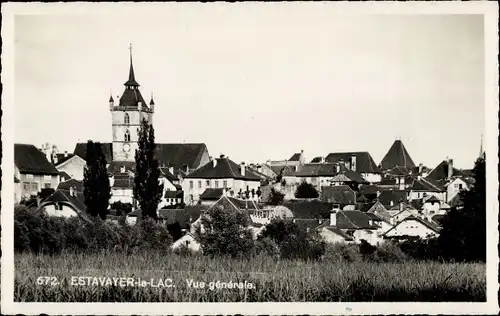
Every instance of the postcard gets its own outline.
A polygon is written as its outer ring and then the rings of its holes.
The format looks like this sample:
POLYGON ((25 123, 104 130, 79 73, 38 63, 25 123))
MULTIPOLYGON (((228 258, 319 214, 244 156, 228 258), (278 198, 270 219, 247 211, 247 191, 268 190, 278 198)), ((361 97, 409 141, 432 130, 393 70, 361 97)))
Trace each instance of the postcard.
POLYGON ((376 2, 100 3, 2 3, 2 117, 1 308, 6 314, 104 315, 331 314, 498 314, 498 4, 490 2, 376 2))

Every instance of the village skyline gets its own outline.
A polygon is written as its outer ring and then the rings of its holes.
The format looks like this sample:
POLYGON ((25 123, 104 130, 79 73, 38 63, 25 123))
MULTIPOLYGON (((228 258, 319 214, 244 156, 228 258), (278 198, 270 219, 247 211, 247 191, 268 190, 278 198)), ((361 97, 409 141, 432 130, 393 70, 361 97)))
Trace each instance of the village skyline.
POLYGON ((206 11, 202 10, 182 11, 173 7, 162 11, 163 20, 153 16, 138 16, 124 24, 119 16, 28 16, 16 19, 15 107, 15 142, 39 146, 44 143, 56 144, 61 151, 72 152, 76 144, 88 140, 111 142, 111 116, 107 102, 111 92, 114 97, 122 94, 129 67, 129 43, 133 45, 134 68, 143 96, 149 101, 152 92, 156 103, 153 122, 158 143, 205 143, 212 157, 224 154, 234 161, 261 162, 286 159, 303 149, 307 160, 333 152, 368 151, 378 164, 395 140, 400 137, 414 161, 432 168, 447 157, 452 158, 457 168, 471 168, 479 153, 484 125, 484 42, 481 16, 354 16, 334 18, 318 9, 311 9, 310 18, 316 23, 296 23, 293 10, 278 19, 268 11, 258 10, 237 14, 238 10, 206 11))

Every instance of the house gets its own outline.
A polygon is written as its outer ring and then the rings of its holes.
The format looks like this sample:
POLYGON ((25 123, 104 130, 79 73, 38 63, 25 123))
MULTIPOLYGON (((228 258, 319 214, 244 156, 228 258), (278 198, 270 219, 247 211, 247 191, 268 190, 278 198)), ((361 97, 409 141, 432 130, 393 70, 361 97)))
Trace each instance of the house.
POLYGON ((197 241, 195 236, 192 233, 188 232, 187 233, 183 235, 183 236, 172 243, 171 248, 173 250, 179 250, 183 248, 181 247, 184 247, 192 252, 196 252, 200 251, 201 247, 201 244, 197 241))
POLYGON ((439 228, 437 225, 422 218, 414 216, 408 216, 398 223, 391 229, 385 233, 384 238, 402 237, 406 236, 413 237, 419 237, 425 239, 432 237, 437 237, 439 234, 439 228))
POLYGON ((374 224, 380 227, 377 231, 378 236, 382 236, 384 234, 393 227, 393 226, 390 221, 377 215, 377 214, 370 212, 366 212, 365 214, 372 220, 374 224))
POLYGON ((408 200, 407 195, 408 193, 404 190, 385 190, 383 191, 378 191, 376 200, 380 202, 385 208, 389 210, 389 209, 402 202, 406 202, 408 200))
POLYGON ((362 239, 373 245, 377 245, 383 241, 382 235, 378 232, 381 228, 380 226, 376 225, 372 217, 358 210, 345 211, 333 209, 330 214, 330 218, 316 228, 326 241, 331 243, 342 242, 346 242, 361 243, 362 239))
POLYGON ((356 192, 346 185, 338 185, 334 186, 328 186, 322 187, 321 197, 323 201, 330 202, 328 203, 338 204, 339 208, 343 209, 342 208, 348 205, 355 205, 357 201, 356 200, 356 192))
POLYGON ((416 209, 406 203, 402 202, 387 211, 392 215, 389 222, 393 225, 395 225, 409 216, 422 217, 422 211, 416 209))
POLYGON ((450 181, 446 186, 447 196, 447 200, 446 202, 450 203, 455 197, 457 194, 463 190, 469 190, 470 188, 473 184, 473 179, 464 177, 459 177, 461 178, 455 178, 450 181))
POLYGON ((250 164, 248 167, 250 170, 261 178, 261 182, 270 182, 275 179, 277 175, 273 170, 271 167, 266 164, 250 164))
POLYGON ((199 204, 204 205, 211 205, 217 202, 223 196, 228 194, 229 188, 206 188, 204 192, 199 196, 199 204))
POLYGON ((443 202, 435 196, 434 195, 430 195, 423 199, 422 214, 425 219, 430 220, 435 215, 445 215, 449 209, 450 207, 449 205, 443 202))
POLYGON ((299 151, 301 152, 295 153, 287 160, 272 161, 270 160, 266 161, 266 164, 271 167, 274 172, 276 173, 276 167, 291 166, 297 166, 305 163, 305 159, 304 152, 303 150, 299 151))
POLYGON ((381 178, 381 172, 380 168, 376 165, 371 155, 367 152, 342 152, 338 153, 329 153, 325 159, 326 163, 339 163, 343 164, 348 169, 356 172, 360 174, 367 181, 371 183, 375 183, 380 182, 381 178))
POLYGON ((77 185, 73 185, 69 182, 62 186, 62 188, 58 188, 53 194, 48 197, 40 204, 39 209, 44 211, 48 216, 63 217, 67 218, 74 217, 78 217, 88 223, 90 220, 85 210, 86 210, 84 194, 77 185))
POLYGON ((382 160, 380 164, 382 170, 392 169, 396 167, 401 167, 407 169, 411 169, 415 167, 415 164, 410 156, 403 143, 400 139, 396 139, 382 160))
POLYGON ((430 179, 444 185, 450 181, 454 178, 459 177, 465 177, 465 175, 462 171, 458 169, 453 167, 453 159, 448 158, 437 165, 434 169, 430 171, 426 179, 430 179))
POLYGON ((380 218, 386 221, 390 222, 390 220, 392 216, 383 205, 380 201, 376 201, 372 206, 367 212, 368 213, 372 213, 376 215, 380 218))
POLYGON ((254 199, 258 199, 257 191, 259 191, 260 183, 260 177, 251 171, 247 169, 245 163, 237 164, 224 155, 221 155, 220 158, 214 159, 200 168, 185 176, 182 183, 182 187, 185 194, 184 199, 185 204, 194 204, 198 203, 200 196, 204 193, 207 188, 218 188, 229 189, 229 195, 235 197, 239 196, 243 198, 254 199))
POLYGON ((52 160, 54 165, 59 172, 63 172, 67 174, 71 178, 79 180, 83 180, 84 176, 84 168, 86 165, 86 161, 79 156, 65 152, 64 154, 54 154, 52 160))
POLYGON ((413 182, 409 189, 409 193, 408 198, 410 201, 416 199, 420 199, 425 197, 429 195, 434 195, 442 201, 446 201, 446 188, 434 179, 429 177, 425 178, 418 176, 413 182))
POLYGON ((34 195, 38 195, 42 188, 50 188, 55 189, 59 183, 59 172, 47 159, 46 155, 43 153, 33 145, 25 144, 14 144, 14 162, 15 166, 14 171, 14 177, 19 181, 20 189, 16 198, 18 200, 27 199, 34 195))

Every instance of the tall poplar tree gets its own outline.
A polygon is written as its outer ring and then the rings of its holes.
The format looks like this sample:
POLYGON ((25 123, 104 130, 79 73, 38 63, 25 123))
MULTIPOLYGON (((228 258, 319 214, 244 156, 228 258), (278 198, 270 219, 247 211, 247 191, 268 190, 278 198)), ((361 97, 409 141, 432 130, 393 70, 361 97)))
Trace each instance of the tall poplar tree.
POLYGON ((138 148, 135 154, 135 159, 136 163, 134 183, 134 197, 138 203, 143 217, 150 217, 157 220, 157 208, 162 196, 163 188, 163 184, 158 183, 160 174, 159 165, 155 155, 156 146, 153 126, 143 119, 139 130, 138 139, 138 148))
POLYGON ((109 200, 111 196, 111 192, 109 179, 106 166, 106 160, 100 143, 89 140, 87 143, 86 154, 86 166, 84 170, 84 196, 87 213, 94 217, 98 216, 102 219, 105 219, 108 212, 109 200))

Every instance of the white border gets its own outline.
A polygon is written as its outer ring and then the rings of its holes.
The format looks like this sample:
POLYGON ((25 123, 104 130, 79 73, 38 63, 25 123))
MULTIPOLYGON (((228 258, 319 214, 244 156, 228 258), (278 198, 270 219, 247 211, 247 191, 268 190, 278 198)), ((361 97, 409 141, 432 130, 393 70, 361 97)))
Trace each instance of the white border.
POLYGON ((272 3, 252 2, 231 4, 227 3, 85 3, 10 3, 2 4, 2 38, 3 42, 2 65, 3 69, 2 76, 3 89, 2 102, 2 140, 3 144, 2 175, 2 205, 13 205, 13 146, 14 88, 13 84, 14 64, 14 15, 21 14, 105 14, 116 12, 117 7, 123 13, 150 14, 151 6, 180 5, 187 7, 196 6, 240 6, 244 11, 259 6, 281 6, 287 9, 298 9, 302 6, 327 5, 337 7, 342 14, 484 14, 485 32, 485 104, 486 102, 484 146, 487 156, 487 256, 487 303, 481 303, 17 303, 13 302, 14 265, 13 250, 13 222, 12 211, 8 207, 1 213, 2 230, 1 311, 6 314, 69 314, 124 315, 179 314, 183 315, 198 314, 210 315, 221 314, 308 314, 312 315, 331 314, 491 314, 499 312, 497 299, 498 283, 498 255, 497 251, 498 237, 497 223, 499 206, 498 201, 498 78, 498 4, 494 2, 446 2, 332 2, 328 3, 318 2, 272 3))

